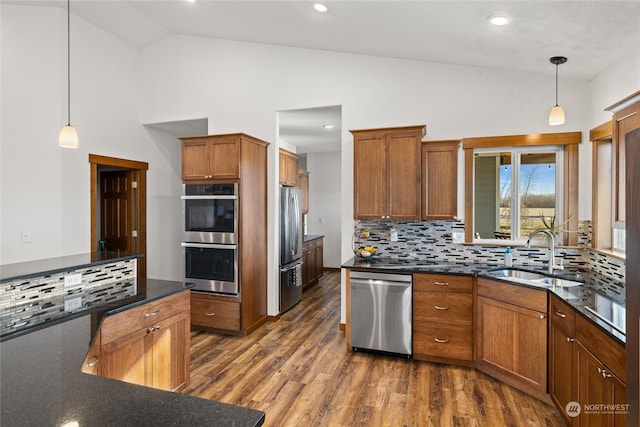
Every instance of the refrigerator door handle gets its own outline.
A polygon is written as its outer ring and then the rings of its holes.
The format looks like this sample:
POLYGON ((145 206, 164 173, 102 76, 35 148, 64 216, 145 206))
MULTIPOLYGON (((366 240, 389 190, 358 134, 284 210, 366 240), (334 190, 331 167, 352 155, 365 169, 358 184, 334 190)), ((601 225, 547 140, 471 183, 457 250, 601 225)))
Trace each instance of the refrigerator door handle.
POLYGON ((291 270, 295 269, 303 264, 303 262, 301 261, 299 262, 298 262, 293 265, 286 268, 280 268, 280 271, 283 272, 291 271, 291 270))

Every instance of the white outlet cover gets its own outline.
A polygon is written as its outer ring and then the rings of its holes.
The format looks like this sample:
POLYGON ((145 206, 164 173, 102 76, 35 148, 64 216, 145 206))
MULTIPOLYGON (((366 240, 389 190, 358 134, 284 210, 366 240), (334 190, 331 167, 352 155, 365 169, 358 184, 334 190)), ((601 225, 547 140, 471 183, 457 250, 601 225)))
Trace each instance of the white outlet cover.
POLYGON ((64 310, 65 312, 69 312, 74 311, 81 308, 82 306, 82 297, 79 296, 74 298, 68 299, 64 301, 64 310))
POLYGON ((458 232, 454 232, 453 234, 452 232, 452 237, 453 243, 462 243, 464 239, 464 233, 458 232))
POLYGON ((82 282, 82 274, 80 273, 76 273, 78 274, 74 274, 66 275, 64 278, 64 286, 67 287, 81 284, 82 282))

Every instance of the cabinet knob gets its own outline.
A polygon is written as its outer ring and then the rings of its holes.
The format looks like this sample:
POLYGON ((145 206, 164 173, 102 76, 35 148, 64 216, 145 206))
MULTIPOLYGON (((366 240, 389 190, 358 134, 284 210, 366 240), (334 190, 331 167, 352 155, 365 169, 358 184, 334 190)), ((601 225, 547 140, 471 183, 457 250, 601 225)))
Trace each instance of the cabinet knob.
POLYGON ((87 360, 91 360, 92 361, 88 361, 86 365, 90 368, 94 366, 98 363, 99 359, 97 355, 92 355, 88 357, 87 360))
POLYGON ((434 338, 434 341, 440 343, 448 343, 449 341, 449 339, 447 338, 442 339, 440 338, 434 338))
POLYGON ((566 318, 566 315, 560 311, 558 310, 554 313, 558 316, 562 318, 566 318))
POLYGON ((541 320, 546 318, 546 315, 544 314, 540 314, 539 317, 541 320))
POLYGON ((148 333, 151 333, 160 329, 160 326, 158 325, 154 326, 148 328, 148 333))
POLYGON ((436 305, 433 307, 437 310, 448 310, 449 308, 450 307, 444 306, 440 306, 436 305))
POLYGON ((573 338, 569 337, 566 338, 567 342, 573 342, 574 340, 573 338))

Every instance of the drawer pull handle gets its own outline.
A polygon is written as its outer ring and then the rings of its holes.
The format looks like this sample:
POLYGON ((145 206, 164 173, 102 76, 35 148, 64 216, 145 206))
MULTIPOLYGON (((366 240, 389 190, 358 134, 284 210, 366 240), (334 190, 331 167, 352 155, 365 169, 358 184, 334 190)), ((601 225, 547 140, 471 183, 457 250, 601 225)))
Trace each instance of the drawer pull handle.
POLYGON ((438 286, 449 286, 449 282, 444 282, 434 281, 435 285, 438 286))
POLYGON ((438 338, 434 338, 434 341, 440 343, 448 343, 449 341, 449 339, 448 338, 442 339, 438 338))
POLYGON ((154 326, 148 328, 148 333, 151 333, 155 331, 160 329, 160 326, 158 325, 154 326))
POLYGON ((216 314, 212 312, 208 312, 210 313, 205 313, 206 316, 213 316, 216 314))
POLYGON ((158 315, 159 314, 159 310, 157 310, 151 313, 146 313, 144 314, 145 318, 146 318, 158 315))
POLYGON ((566 318, 566 315, 565 314, 558 310, 558 311, 555 312, 556 315, 562 318, 566 318))
POLYGON ((566 338, 567 342, 574 342, 574 339, 569 337, 566 338))
POLYGON ((94 355, 91 355, 88 359, 88 360, 91 359, 91 361, 86 364, 88 368, 89 367, 90 368, 94 366, 98 363, 99 359, 98 356, 94 355))
POLYGON ((436 305, 433 307, 437 310, 447 310, 450 308, 447 306, 440 306, 436 305))
POLYGON ((597 368, 598 373, 602 375, 603 378, 610 378, 611 376, 605 369, 597 368))

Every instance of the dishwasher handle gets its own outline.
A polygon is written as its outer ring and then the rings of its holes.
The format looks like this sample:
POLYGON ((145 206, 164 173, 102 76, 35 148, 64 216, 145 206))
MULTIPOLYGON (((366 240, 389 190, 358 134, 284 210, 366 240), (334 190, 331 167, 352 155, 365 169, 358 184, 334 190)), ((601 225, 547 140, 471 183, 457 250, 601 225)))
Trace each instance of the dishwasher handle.
POLYGON ((382 286, 403 287, 411 287, 413 283, 409 282, 400 282, 383 280, 365 279, 351 279, 351 284, 358 287, 363 286, 369 287, 372 286, 382 286))

